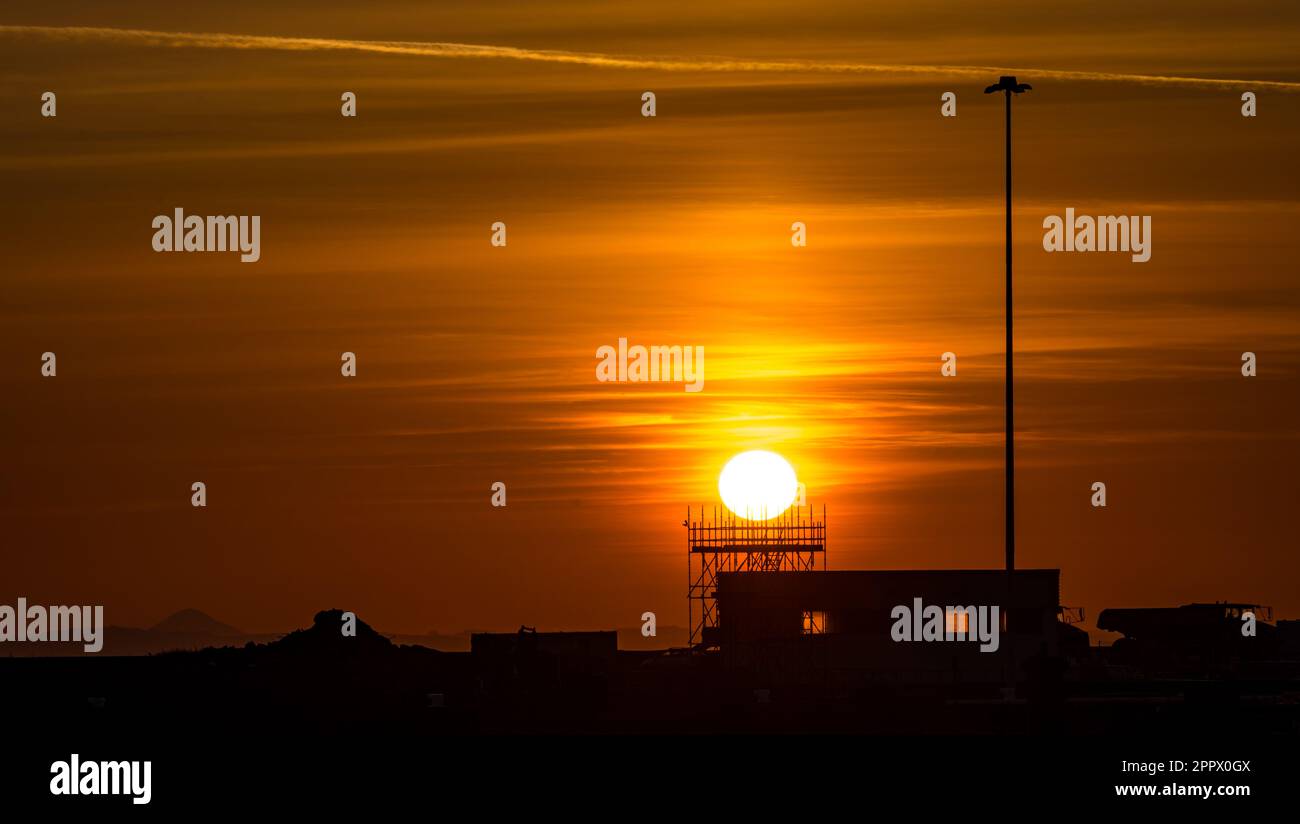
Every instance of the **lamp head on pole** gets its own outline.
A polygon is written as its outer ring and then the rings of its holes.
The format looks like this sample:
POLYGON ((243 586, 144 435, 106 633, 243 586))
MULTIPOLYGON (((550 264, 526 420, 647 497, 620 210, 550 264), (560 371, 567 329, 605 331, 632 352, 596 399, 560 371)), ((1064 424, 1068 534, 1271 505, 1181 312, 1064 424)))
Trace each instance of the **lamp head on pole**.
POLYGON ((1031 85, 1018 83, 1015 76, 1002 76, 997 84, 988 86, 985 90, 986 94, 994 93, 1000 91, 1017 94, 1033 89, 1031 85))

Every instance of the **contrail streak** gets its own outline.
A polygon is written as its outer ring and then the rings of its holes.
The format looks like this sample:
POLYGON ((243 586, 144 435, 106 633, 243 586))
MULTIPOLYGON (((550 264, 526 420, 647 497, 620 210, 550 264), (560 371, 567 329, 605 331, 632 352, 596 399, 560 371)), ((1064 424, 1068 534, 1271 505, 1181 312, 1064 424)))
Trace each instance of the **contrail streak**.
POLYGON ((1268 89, 1300 93, 1300 82, 1233 79, 991 66, 890 64, 805 60, 769 60, 734 58, 656 58, 459 43, 358 40, 208 33, 170 32, 100 27, 0 26, 0 35, 26 36, 63 41, 103 41, 132 45, 157 47, 297 51, 341 51, 450 58, 487 58, 580 65, 602 68, 679 72, 873 74, 898 74, 985 77, 1002 74, 1023 74, 1035 80, 1047 79, 1220 89, 1268 89))

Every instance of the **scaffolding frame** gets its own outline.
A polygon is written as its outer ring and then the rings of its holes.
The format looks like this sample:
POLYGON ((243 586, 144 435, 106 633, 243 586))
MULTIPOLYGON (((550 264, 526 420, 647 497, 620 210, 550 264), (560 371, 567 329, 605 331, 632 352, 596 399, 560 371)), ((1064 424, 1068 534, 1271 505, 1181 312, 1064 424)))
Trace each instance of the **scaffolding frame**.
POLYGON ((683 526, 687 528, 688 558, 688 623, 691 649, 702 650, 716 645, 715 639, 706 637, 720 625, 716 595, 718 575, 724 572, 750 572, 809 571, 816 570, 819 555, 822 570, 826 569, 826 510, 823 504, 820 521, 813 507, 793 506, 774 518, 766 520, 748 520, 714 506, 708 509, 699 507, 699 520, 693 520, 690 506, 683 526))

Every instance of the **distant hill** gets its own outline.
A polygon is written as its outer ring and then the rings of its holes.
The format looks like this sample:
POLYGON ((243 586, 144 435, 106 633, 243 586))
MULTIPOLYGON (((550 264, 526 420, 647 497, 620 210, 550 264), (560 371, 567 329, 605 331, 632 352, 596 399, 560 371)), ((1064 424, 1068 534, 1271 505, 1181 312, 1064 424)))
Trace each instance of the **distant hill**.
POLYGON ((384 653, 394 648, 393 643, 386 637, 380 634, 359 618, 355 618, 354 636, 342 635, 344 610, 332 609, 319 612, 314 617, 312 627, 294 631, 269 644, 267 648, 277 652, 304 655, 350 655, 384 653))
POLYGON ((684 627, 669 625, 659 625, 656 636, 650 637, 643 637, 640 626, 625 628, 618 628, 618 649, 623 650, 660 650, 670 648, 681 648, 689 645, 689 633, 684 627))
MULTIPOLYGON (((686 647, 689 642, 689 634, 684 627, 659 625, 656 637, 643 637, 639 626, 617 628, 619 650, 660 650, 672 647, 686 647)), ((469 652, 473 631, 465 631, 458 634, 445 634, 433 631, 422 635, 393 634, 385 636, 395 643, 421 646, 445 652, 469 652)), ((542 626, 538 629, 559 631, 567 628, 542 626)))
POLYGON ((244 636, 242 631, 223 623, 196 609, 183 609, 169 616, 149 629, 149 632, 169 634, 199 636, 244 636))
MULTIPOLYGON (((243 646, 248 643, 273 644, 278 651, 289 653, 332 651, 341 640, 342 611, 337 609, 316 613, 311 627, 290 633, 246 633, 197 609, 187 608, 176 612, 149 628, 140 628, 111 625, 106 628, 102 656, 140 656, 170 651, 243 646)), ((469 652, 472 633, 444 634, 435 631, 418 635, 379 633, 358 618, 357 637, 339 649, 351 653, 360 650, 381 652, 392 645, 419 646, 442 652, 469 652)), ((660 625, 656 637, 642 637, 639 626, 618 628, 618 647, 623 650, 657 650, 686 646, 689 633, 682 627, 660 625)), ((0 655, 18 657, 79 657, 85 653, 80 643, 13 643, 0 646, 0 655)))
POLYGON ((394 643, 401 645, 417 645, 444 652, 469 652, 471 647, 471 632, 465 631, 458 634, 443 634, 435 631, 423 634, 389 634, 385 635, 394 643))

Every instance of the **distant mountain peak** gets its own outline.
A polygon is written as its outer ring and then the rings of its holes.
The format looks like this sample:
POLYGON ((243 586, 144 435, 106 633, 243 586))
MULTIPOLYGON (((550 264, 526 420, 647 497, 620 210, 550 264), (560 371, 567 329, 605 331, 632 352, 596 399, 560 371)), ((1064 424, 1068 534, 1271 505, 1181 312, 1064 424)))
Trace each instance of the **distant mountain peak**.
POLYGON ((239 636, 245 634, 240 630, 218 621, 205 613, 196 609, 188 608, 174 613, 149 629, 154 632, 193 635, 216 636, 239 636))

